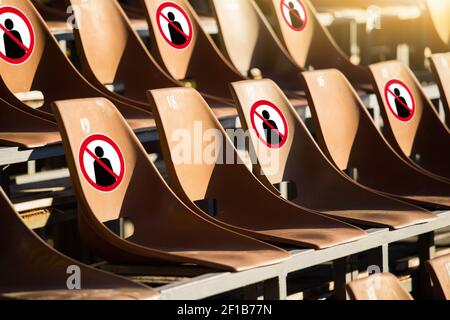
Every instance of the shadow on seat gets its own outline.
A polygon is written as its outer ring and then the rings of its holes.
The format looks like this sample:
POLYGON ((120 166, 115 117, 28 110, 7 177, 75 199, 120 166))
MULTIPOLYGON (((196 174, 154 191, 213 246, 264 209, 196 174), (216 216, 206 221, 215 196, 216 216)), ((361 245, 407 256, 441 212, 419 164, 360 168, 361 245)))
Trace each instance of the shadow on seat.
POLYGON ((50 300, 71 299, 108 300, 115 299, 119 300, 128 299, 157 299, 158 293, 153 289, 118 276, 101 271, 80 263, 63 255, 52 248, 31 231, 24 223, 21 218, 16 212, 4 192, 0 188, 0 259, 2 270, 0 277, 0 298, 7 299, 29 299, 50 300), (73 268, 79 268, 81 290, 68 290, 68 284, 71 273, 67 271, 73 268))
MULTIPOLYGON (((0 59, 0 94, 4 100, 24 111, 54 122, 54 118, 51 112, 50 103, 56 100, 89 97, 105 96, 85 80, 68 59, 49 30, 46 24, 29 0, 3 0, 2 5, 15 7, 27 17, 34 32, 35 44, 28 59, 19 64, 12 64, 0 59), (16 95, 22 93, 28 93, 33 91, 40 91, 44 97, 43 105, 37 108, 32 108, 20 100, 16 95)), ((115 100, 120 111, 134 129, 141 129, 155 126, 150 113, 115 100)))
POLYGON ((440 178, 450 183, 450 131, 441 121, 432 103, 426 95, 418 81, 410 69, 400 62, 395 60, 371 65, 370 69, 384 124, 383 132, 390 145, 406 160, 421 170, 425 170, 435 177, 440 178), (401 98, 407 99, 407 118, 397 114, 405 104, 400 102, 401 98), (393 98, 398 88, 400 94, 399 98, 393 98), (408 90, 400 89, 398 82, 402 86, 406 86, 408 90), (408 95, 411 95, 412 102, 408 101, 408 95), (397 101, 394 104, 391 100, 397 101))
POLYGON ((273 242, 320 249, 360 239, 368 235, 363 230, 288 202, 274 194, 253 176, 239 156, 231 141, 200 94, 193 89, 184 88, 149 90, 149 98, 153 107, 163 153, 172 188, 191 209, 207 219, 215 218, 224 226, 259 239, 273 242))
POLYGON ((421 208, 375 193, 360 185, 355 183, 341 172, 326 158, 294 109, 277 85, 272 80, 255 80, 236 82, 231 85, 236 101, 242 125, 250 136, 251 145, 250 152, 255 152, 258 160, 254 173, 259 179, 268 179, 270 184, 280 186, 284 183, 290 185, 289 200, 301 206, 319 211, 339 219, 360 224, 398 228, 429 221, 434 219, 435 215, 421 208), (270 116, 282 126, 279 119, 284 118, 288 128, 288 134, 282 147, 268 147, 265 134, 259 136, 259 132, 264 132, 264 126, 269 120, 260 120, 263 112, 268 112, 270 116), (276 107, 281 114, 280 118, 271 106, 276 107), (260 101, 264 102, 261 106, 256 108, 260 101))
POLYGON ((439 88, 441 100, 443 107, 445 115, 445 122, 448 130, 450 127, 450 53, 443 53, 441 54, 436 54, 432 55, 430 60, 432 69, 435 76, 436 82, 439 88))
POLYGON ((310 67, 317 69, 335 68, 343 72, 353 85, 369 91, 373 90, 368 70, 360 66, 354 65, 336 43, 327 29, 321 25, 317 17, 317 13, 309 0, 282 1, 278 0, 256 0, 257 4, 261 7, 262 11, 272 18, 272 25, 279 38, 284 44, 290 55, 299 66, 306 69, 310 67), (292 24, 292 18, 295 21, 297 14, 306 21, 302 23, 292 24), (291 10, 289 6, 292 2, 296 15, 291 16, 291 10))
POLYGON ((431 277, 435 294, 438 299, 446 300, 450 300, 450 253, 433 259, 426 262, 426 266, 429 273, 431 277))
POLYGON ((288 253, 275 247, 228 230, 204 219, 185 206, 170 189, 161 176, 136 137, 112 103, 104 98, 61 101, 55 102, 53 106, 62 134, 67 161, 78 203, 80 228, 82 237, 95 252, 109 261, 119 263, 187 263, 233 271, 246 269, 276 263, 289 257, 288 253), (131 225, 132 232, 126 233, 121 237, 106 227, 106 222, 122 219, 131 225))
POLYGON ((336 167, 345 172, 360 184, 382 193, 431 209, 450 209, 450 185, 428 176, 398 155, 377 129, 367 110, 343 74, 334 69, 302 73, 302 76, 306 85, 309 104, 319 145, 326 155, 336 167))
POLYGON ((360 279, 350 282, 347 286, 347 290, 351 300, 413 300, 412 296, 403 288, 397 277, 390 273, 383 273, 372 275, 366 278, 360 279))

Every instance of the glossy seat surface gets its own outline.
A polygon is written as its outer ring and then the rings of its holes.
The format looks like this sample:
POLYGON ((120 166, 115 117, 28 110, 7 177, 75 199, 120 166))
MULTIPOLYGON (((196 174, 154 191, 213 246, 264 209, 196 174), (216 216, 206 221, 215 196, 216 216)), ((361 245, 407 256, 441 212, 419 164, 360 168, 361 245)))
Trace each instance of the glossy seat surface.
POLYGON ((204 100, 196 90, 185 88, 149 90, 149 98, 154 109, 164 157, 172 188, 189 207, 208 220, 211 215, 225 226, 253 237, 268 241, 315 248, 325 248, 366 237, 366 232, 358 228, 288 202, 274 194, 252 175, 238 154, 232 143, 204 100), (202 201, 210 202, 215 209, 210 212, 201 205, 202 201))
POLYGON ((374 190, 421 206, 430 209, 445 209, 450 207, 450 185, 446 182, 435 179, 414 166, 399 155, 389 144, 378 130, 361 100, 342 73, 333 69, 302 73, 307 89, 307 95, 311 111, 318 143, 325 154, 336 167, 350 175, 359 183, 374 190))
POLYGON ((273 185, 288 183, 291 187, 289 200, 301 206, 320 211, 336 218, 365 225, 386 226, 392 228, 399 228, 436 219, 435 215, 414 205, 410 205, 376 193, 354 182, 337 169, 325 156, 286 97, 272 80, 255 80, 233 83, 232 88, 236 101, 243 129, 249 132, 251 144, 250 149, 256 153, 258 164, 253 171, 257 177, 262 180, 266 179, 273 185), (288 130, 288 134, 280 148, 267 145, 265 136, 259 136, 258 131, 266 122, 261 122, 253 111, 260 101, 267 101, 255 111, 259 113, 266 111, 281 125, 279 118, 284 117, 288 130), (275 108, 279 110, 281 117, 274 112, 275 108))
POLYGON ((137 138, 113 104, 107 99, 94 99, 59 101, 54 103, 54 109, 62 134, 66 157, 79 207, 79 223, 82 237, 97 254, 112 262, 121 263, 186 263, 203 265, 208 267, 233 271, 246 269, 276 263, 285 259, 289 256, 287 252, 259 241, 237 234, 201 217, 184 205, 168 186, 161 176, 137 138), (132 232, 119 235, 111 231, 104 223, 120 219, 131 224, 132 232))

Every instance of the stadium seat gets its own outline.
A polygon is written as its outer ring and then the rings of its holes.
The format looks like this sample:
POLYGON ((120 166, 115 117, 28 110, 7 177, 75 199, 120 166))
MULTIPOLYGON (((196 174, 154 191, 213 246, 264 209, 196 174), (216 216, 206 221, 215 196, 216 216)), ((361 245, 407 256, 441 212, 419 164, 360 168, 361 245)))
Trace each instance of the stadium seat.
POLYGON ((67 162, 78 203, 80 232, 82 237, 92 250, 108 261, 118 263, 188 263, 232 271, 247 269, 264 265, 273 264, 288 258, 289 254, 285 251, 259 241, 237 234, 199 216, 187 207, 170 189, 154 165, 143 147, 123 118, 110 101, 102 98, 56 101, 52 106, 62 133, 67 162), (123 234, 123 238, 113 232, 104 224, 120 218, 131 224, 133 232, 123 234))
POLYGON ((167 1, 161 0, 155 1, 144 1, 146 10, 153 47, 158 61, 173 78, 190 83, 199 91, 231 100, 228 83, 245 79, 223 56, 212 40, 201 27, 199 19, 194 10, 186 0, 175 0, 171 1, 171 7, 166 5, 167 1), (179 34, 175 27, 172 31, 167 27, 169 20, 164 19, 164 14, 174 13, 174 21, 184 26, 186 34, 182 36, 181 41, 175 37, 177 43, 181 43, 180 45, 174 44, 171 39, 172 33, 179 34), (177 21, 177 19, 183 19, 183 21, 177 21), (186 13, 186 18, 182 15, 186 13))
POLYGON ((427 44, 431 49, 435 53, 443 52, 447 52, 450 48, 450 23, 448 17, 450 13, 450 1, 434 0, 425 0, 427 19, 428 24, 424 25, 427 29, 427 44))
POLYGON ((245 76, 256 79, 260 77, 269 78, 273 80, 279 85, 296 107, 300 104, 304 106, 305 100, 296 101, 300 98, 304 96, 303 89, 298 79, 298 75, 302 70, 289 55, 256 4, 251 0, 246 1, 236 0, 212 0, 211 3, 219 28, 219 37, 222 51, 230 62, 245 76))
POLYGON ((347 290, 351 300, 413 300, 412 296, 403 288, 397 277, 390 273, 380 273, 382 274, 377 274, 350 282, 347 286, 347 290))
POLYGON ((432 178, 406 161, 390 146, 376 127, 367 110, 343 74, 335 69, 307 72, 302 74, 307 90, 307 94, 318 142, 323 151, 336 167, 345 172, 359 183, 370 188, 429 209, 450 209, 450 184, 432 178))
POLYGON ((434 291, 438 299, 446 300, 450 300, 450 253, 433 259, 426 262, 426 266, 429 273, 431 277, 433 284, 434 291))
POLYGON ((33 115, 15 107, 2 99, 0 99, 0 145, 5 146, 16 146, 28 148, 33 148, 40 147, 56 143, 61 141, 60 135, 57 126, 51 121, 33 115))
POLYGON ((26 226, 19 215, 15 211, 11 203, 0 187, 0 259, 2 270, 0 277, 0 299, 37 299, 41 300, 80 299, 105 299, 109 300, 114 299, 122 300, 127 299, 155 299, 159 294, 153 289, 118 276, 113 275, 90 267, 63 255, 52 248, 26 226), (68 290, 68 279, 71 274, 67 272, 72 265, 79 268, 81 290, 68 290))
MULTIPOLYGON (((49 120, 54 122, 54 118, 51 112, 50 103, 56 100, 89 97, 105 96, 88 83, 78 72, 62 51, 43 20, 30 1, 26 0, 3 0, 2 5, 15 7, 27 16, 34 31, 34 46, 30 46, 32 51, 27 59, 19 63, 10 63, 0 58, 0 94, 4 100, 21 110, 49 120), (37 91, 41 92, 44 101, 42 106, 35 108, 29 106, 20 100, 16 95, 37 91)), ((155 126, 150 113, 115 100, 120 111, 135 130, 155 126)))
POLYGON ((172 188, 187 205, 200 215, 208 219, 212 216, 224 226, 253 237, 263 240, 319 249, 360 239, 366 236, 365 231, 321 214, 290 203, 273 193, 254 177, 240 158, 237 151, 205 101, 196 90, 188 88, 149 90, 149 98, 153 107, 163 153, 172 188), (189 155, 194 156, 190 160, 189 155))
POLYGON ((445 115, 445 122, 448 129, 450 129, 450 53, 443 53, 441 54, 435 54, 431 56, 431 66, 433 71, 439 88, 441 100, 443 107, 445 115))
POLYGON ((434 176, 450 182, 450 131, 442 122, 433 105, 410 69, 400 62, 396 61, 389 61, 371 65, 370 68, 379 103, 384 124, 383 132, 390 145, 406 160, 420 170, 429 172, 434 176))
MULTIPOLYGON (((372 90, 372 86, 368 70, 353 64, 338 46, 326 28, 321 25, 316 12, 309 0, 288 0, 284 1, 276 0, 256 0, 257 4, 261 7, 264 12, 269 14, 273 22, 272 26, 283 43, 291 56, 300 67, 307 69, 312 66, 315 69, 335 68, 343 72, 352 84, 366 90, 372 90), (297 28, 290 23, 292 18, 284 15, 284 12, 291 12, 289 8, 289 3, 298 4, 304 9, 306 22, 299 23, 297 28)), ((299 10, 294 8, 294 13, 299 14, 299 10)), ((297 19, 294 14, 292 19, 297 19)))
POLYGON ((256 154, 259 164, 254 173, 259 179, 268 179, 271 184, 279 186, 283 183, 287 183, 288 189, 292 195, 289 200, 301 206, 319 211, 336 218, 360 224, 399 228, 435 219, 435 215, 423 209, 375 193, 355 183, 334 167, 322 152, 295 110, 290 104, 286 97, 272 80, 260 80, 244 81, 233 83, 232 87, 243 129, 250 133, 251 148, 256 154), (277 126, 283 126, 283 118, 288 129, 281 146, 267 146, 267 129, 263 127, 272 121, 277 126), (268 112, 271 118, 262 121, 261 113, 268 112), (262 108, 257 109, 259 101, 263 101, 262 108))
MULTIPOLYGON (((151 110, 145 95, 148 89, 183 86, 182 82, 175 80, 157 64, 131 26, 129 20, 116 1, 104 0, 94 0, 84 3, 80 0, 69 0, 74 5, 79 5, 79 9, 76 13, 76 19, 80 24, 74 32, 78 51, 81 61, 83 73, 88 80, 100 90, 111 95, 116 99, 145 109, 151 110), (103 27, 97 26, 100 20, 103 27), (99 52, 103 53, 100 57, 99 52)), ((206 96, 217 115, 226 114, 228 108, 233 108, 232 99, 221 99, 217 97, 206 96)), ((234 107, 232 111, 235 114, 234 107)))

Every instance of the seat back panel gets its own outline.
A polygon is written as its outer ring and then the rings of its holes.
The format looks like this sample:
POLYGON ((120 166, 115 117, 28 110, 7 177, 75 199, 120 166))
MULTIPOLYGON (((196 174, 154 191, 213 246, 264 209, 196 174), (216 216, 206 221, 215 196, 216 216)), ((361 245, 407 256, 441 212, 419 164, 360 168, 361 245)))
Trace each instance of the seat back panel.
POLYGON ((393 275, 389 273, 382 273, 380 274, 376 274, 363 279, 356 280, 350 283, 347 288, 350 296, 352 300, 413 300, 412 296, 403 288, 399 280, 393 275))

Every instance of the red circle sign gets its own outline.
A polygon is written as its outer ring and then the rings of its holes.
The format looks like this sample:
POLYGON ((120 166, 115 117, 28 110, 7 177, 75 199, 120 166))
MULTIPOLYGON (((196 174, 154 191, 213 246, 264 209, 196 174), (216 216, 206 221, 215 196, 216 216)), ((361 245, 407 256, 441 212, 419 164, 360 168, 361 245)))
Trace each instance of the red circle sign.
POLYGON ((308 18, 307 16, 307 12, 306 8, 303 3, 299 0, 280 0, 280 9, 283 17, 285 21, 290 28, 295 31, 302 31, 306 27, 308 18))
POLYGON ((286 119, 280 109, 276 105, 269 101, 264 100, 260 100, 253 105, 250 111, 250 115, 252 126, 260 140, 269 148, 276 149, 283 147, 287 141, 288 135, 288 125, 286 119))
POLYGON ((11 64, 17 65, 23 63, 29 59, 34 51, 35 43, 35 34, 31 22, 25 14, 17 8, 9 6, 0 7, 0 57, 5 61, 11 64))
POLYGON ((123 155, 117 144, 110 138, 105 135, 99 134, 95 134, 86 138, 81 145, 79 151, 79 164, 84 178, 96 189, 103 192, 110 192, 115 190, 120 185, 123 180, 125 172, 125 163, 123 155))
POLYGON ((406 84, 399 80, 393 79, 388 82, 385 86, 385 100, 391 112, 397 119, 401 121, 406 122, 412 119, 415 113, 416 107, 416 103, 413 95, 411 91, 406 84))
POLYGON ((156 19, 159 30, 161 34, 168 44, 177 49, 185 49, 191 43, 193 36, 193 27, 188 15, 181 7, 174 3, 168 2, 163 2, 158 8, 156 14, 156 19))

